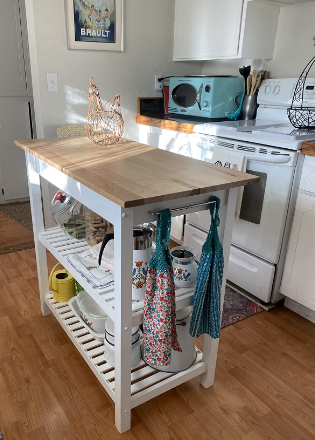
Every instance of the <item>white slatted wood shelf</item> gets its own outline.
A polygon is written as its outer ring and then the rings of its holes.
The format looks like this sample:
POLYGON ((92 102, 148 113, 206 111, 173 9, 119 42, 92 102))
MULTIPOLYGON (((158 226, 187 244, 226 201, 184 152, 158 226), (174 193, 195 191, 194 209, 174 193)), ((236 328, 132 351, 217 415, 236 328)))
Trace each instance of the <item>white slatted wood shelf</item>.
MULTIPOLYGON (((112 287, 108 288, 99 294, 90 283, 75 270, 70 264, 66 258, 68 255, 80 253, 90 248, 90 247, 85 240, 77 240, 70 237, 63 229, 56 227, 44 231, 39 236, 40 241, 82 286, 86 291, 99 305, 112 320, 115 321, 114 306, 114 288, 112 287)), ((178 310, 193 304, 194 288, 180 288, 176 290, 176 306, 178 310)), ((133 326, 142 324, 143 320, 143 301, 133 301, 132 305, 133 317, 133 326)))
MULTIPOLYGON (((115 369, 106 362, 104 356, 105 347, 104 344, 96 340, 93 336, 83 325, 79 318, 76 316, 67 303, 58 303, 53 300, 52 294, 46 295, 46 303, 93 372, 114 402, 115 400, 115 369)), ((142 359, 137 366, 131 369, 131 399, 133 408, 179 385, 194 377, 198 376, 206 371, 206 363, 202 361, 202 352, 197 349, 197 357, 195 362, 191 368, 179 373, 172 373, 160 372, 147 365, 142 359)))

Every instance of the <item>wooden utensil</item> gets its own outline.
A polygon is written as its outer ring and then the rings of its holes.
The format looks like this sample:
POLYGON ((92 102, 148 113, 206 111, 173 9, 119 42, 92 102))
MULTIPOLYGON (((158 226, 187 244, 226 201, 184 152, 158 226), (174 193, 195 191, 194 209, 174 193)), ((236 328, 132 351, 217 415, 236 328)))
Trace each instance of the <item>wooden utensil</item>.
POLYGON ((250 95, 251 95, 255 94, 253 92, 256 84, 257 78, 257 71, 254 69, 252 76, 252 85, 250 95))
POLYGON ((252 95, 255 95, 259 88, 262 81, 262 77, 261 73, 258 77, 252 93, 252 95))
POLYGON ((249 95, 251 90, 252 80, 252 75, 250 74, 247 79, 247 95, 249 95))

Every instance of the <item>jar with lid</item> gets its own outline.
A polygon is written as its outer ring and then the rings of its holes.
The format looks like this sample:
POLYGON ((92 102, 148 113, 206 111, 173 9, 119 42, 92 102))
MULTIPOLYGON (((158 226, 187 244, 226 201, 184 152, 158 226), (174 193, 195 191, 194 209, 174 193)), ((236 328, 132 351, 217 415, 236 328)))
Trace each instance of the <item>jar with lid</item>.
POLYGON ((86 234, 85 227, 85 209, 84 205, 79 202, 75 199, 63 191, 59 190, 55 195, 51 203, 51 211, 56 222, 59 226, 65 230, 68 234, 74 238, 79 239, 84 239, 86 234))

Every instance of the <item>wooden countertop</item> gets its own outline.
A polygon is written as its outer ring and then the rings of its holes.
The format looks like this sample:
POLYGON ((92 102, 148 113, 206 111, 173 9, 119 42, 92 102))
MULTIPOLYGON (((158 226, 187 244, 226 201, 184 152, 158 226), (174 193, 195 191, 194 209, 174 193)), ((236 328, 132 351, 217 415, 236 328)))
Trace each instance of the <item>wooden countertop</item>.
POLYGON ((302 145, 302 154, 310 156, 315 156, 315 142, 304 142, 302 145))
POLYGON ((85 137, 78 138, 68 138, 25 140, 14 141, 16 145, 115 203, 123 207, 132 207, 206 193, 219 190, 242 186, 259 181, 259 177, 235 171, 212 164, 189 158, 136 142, 124 139, 118 143, 107 147, 103 146, 97 146, 85 137))
POLYGON ((195 126, 195 124, 186 122, 180 122, 164 119, 160 119, 152 117, 137 115, 136 120, 137 123, 141 125, 145 125, 154 127, 164 129, 172 130, 185 133, 192 134, 195 126))

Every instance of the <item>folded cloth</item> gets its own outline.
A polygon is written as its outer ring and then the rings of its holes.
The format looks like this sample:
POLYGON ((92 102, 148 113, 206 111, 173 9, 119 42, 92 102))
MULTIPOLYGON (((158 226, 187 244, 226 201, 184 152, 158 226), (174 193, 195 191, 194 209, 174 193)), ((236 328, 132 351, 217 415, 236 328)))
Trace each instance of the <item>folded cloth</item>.
POLYGON ((91 248, 79 254, 70 255, 66 258, 72 266, 88 281, 96 288, 106 287, 109 285, 113 284, 114 278, 114 271, 112 267, 104 265, 103 261, 101 266, 98 265, 98 258, 92 253, 91 248))
MULTIPOLYGON (((103 266, 107 268, 109 267, 114 270, 114 240, 110 240, 106 245, 102 256, 101 266, 103 266)), ((98 259, 100 250, 102 245, 102 243, 98 243, 98 244, 92 247, 91 246, 91 251, 94 256, 98 259)))

